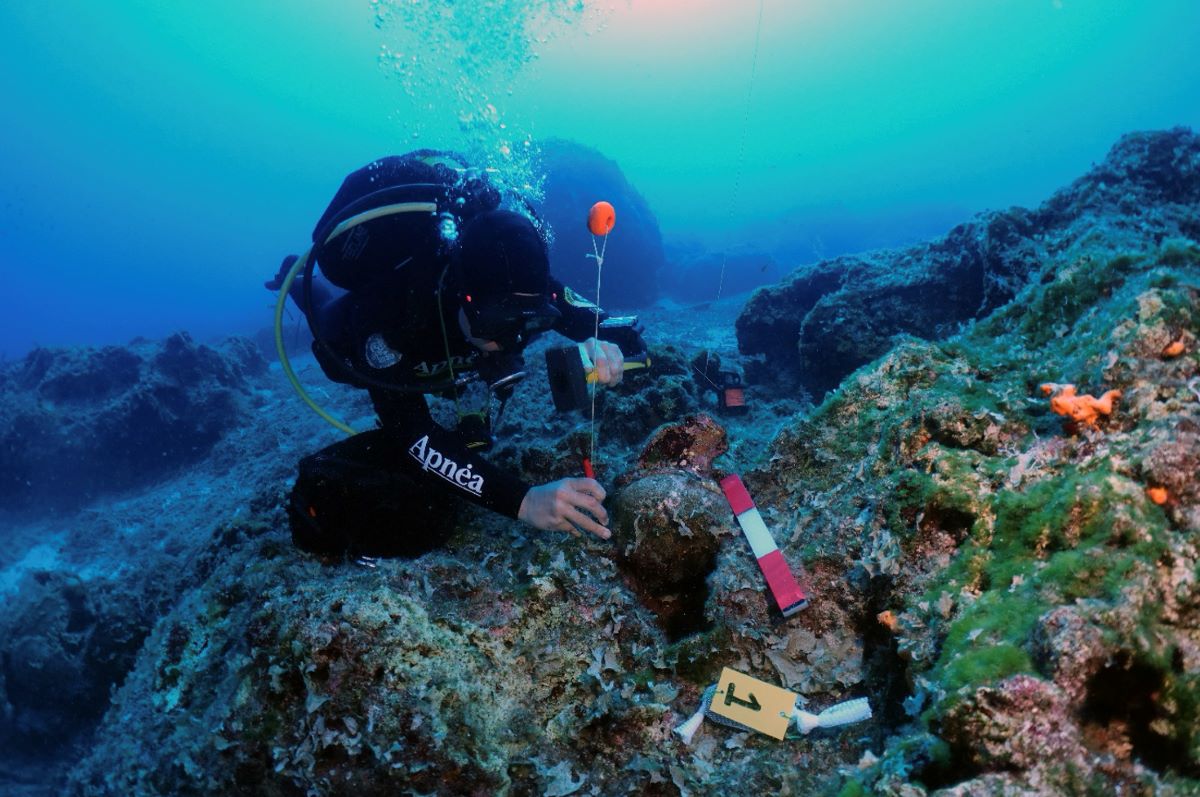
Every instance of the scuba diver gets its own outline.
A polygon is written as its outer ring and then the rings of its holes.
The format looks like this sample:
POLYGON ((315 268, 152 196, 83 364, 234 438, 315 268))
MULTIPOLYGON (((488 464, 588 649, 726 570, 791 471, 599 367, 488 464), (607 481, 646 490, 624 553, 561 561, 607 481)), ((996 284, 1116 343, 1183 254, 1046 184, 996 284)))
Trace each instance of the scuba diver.
POLYGON ((307 317, 314 338, 313 352, 328 379, 368 390, 380 424, 301 459, 287 508, 295 544, 318 555, 415 556, 439 546, 453 529, 460 498, 546 531, 587 532, 608 540, 605 489, 592 478, 568 478, 533 486, 479 456, 491 446, 491 404, 503 406, 524 374, 522 350, 534 337, 551 330, 583 344, 599 384, 614 385, 622 380, 623 353, 617 344, 591 336, 606 315, 551 276, 546 241, 531 217, 532 210, 502 195, 483 172, 468 168, 460 157, 444 152, 423 150, 377 160, 347 176, 313 231, 313 247, 302 264, 290 255, 266 287, 277 291, 290 281, 289 296, 307 317), (471 382, 486 384, 487 405, 480 411, 459 414, 456 429, 446 429, 433 420, 425 395, 460 398, 471 382))

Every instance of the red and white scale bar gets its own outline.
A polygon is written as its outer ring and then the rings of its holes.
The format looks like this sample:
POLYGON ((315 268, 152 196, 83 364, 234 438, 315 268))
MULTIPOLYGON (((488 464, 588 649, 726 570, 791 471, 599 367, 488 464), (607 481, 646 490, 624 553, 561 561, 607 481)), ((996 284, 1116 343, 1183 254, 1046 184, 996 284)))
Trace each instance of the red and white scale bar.
POLYGON ((777 547, 764 521, 739 476, 733 473, 720 481, 721 487, 750 545, 775 600, 784 617, 789 617, 807 606, 807 597, 795 578, 782 554, 777 547))

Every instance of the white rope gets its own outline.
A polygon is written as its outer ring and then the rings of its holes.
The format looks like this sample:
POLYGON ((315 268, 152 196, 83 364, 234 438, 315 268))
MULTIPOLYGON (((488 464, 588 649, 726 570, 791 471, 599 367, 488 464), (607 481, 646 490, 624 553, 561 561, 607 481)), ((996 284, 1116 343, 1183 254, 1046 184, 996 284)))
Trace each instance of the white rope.
MULTIPOLYGON (((597 250, 596 237, 592 237, 594 257, 597 263, 597 274, 595 295, 594 326, 593 339, 597 341, 596 346, 598 346, 598 333, 600 309, 600 298, 602 267, 609 233, 605 232, 601 246, 597 250)), ((596 412, 595 408, 598 379, 591 382, 591 400, 589 446, 588 460, 595 466, 595 422, 596 412)))
MULTIPOLYGON (((758 56, 760 47, 764 0, 760 0, 750 74, 743 110, 742 126, 736 163, 734 185, 729 197, 729 208, 727 215, 730 219, 739 200, 748 134, 752 94, 756 76, 758 56)), ((722 295, 728 255, 728 245, 722 251, 722 256, 718 290, 714 303, 719 301, 722 295)), ((720 390, 720 386, 713 382, 708 372, 712 352, 706 346, 706 357, 702 377, 710 383, 714 389, 720 390)))

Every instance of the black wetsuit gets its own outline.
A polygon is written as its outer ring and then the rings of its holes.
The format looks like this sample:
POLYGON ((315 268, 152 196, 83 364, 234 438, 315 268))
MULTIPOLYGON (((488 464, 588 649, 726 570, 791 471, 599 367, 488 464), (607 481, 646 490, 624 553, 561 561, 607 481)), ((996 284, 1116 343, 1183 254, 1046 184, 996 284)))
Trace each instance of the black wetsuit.
MULTIPOLYGON (((376 205, 435 199, 462 223, 501 204, 501 197, 485 175, 465 167, 462 159, 450 153, 425 150, 380 159, 348 175, 314 229, 313 239, 321 274, 342 290, 341 296, 315 274, 306 297, 297 279, 291 295, 316 322, 321 333, 313 351, 329 379, 368 389, 380 420, 380 428, 358 434, 302 459, 288 506, 295 541, 300 547, 322 553, 414 555, 436 546, 453 527, 460 497, 514 519, 531 485, 492 464, 466 445, 463 435, 434 423, 423 393, 444 393, 448 383, 447 352, 456 376, 495 370, 499 358, 482 352, 465 340, 458 322, 459 296, 444 239, 425 214, 397 214, 335 235, 333 231, 348 218, 376 205), (409 388, 403 392, 386 389, 388 385, 409 388)), ((551 278, 549 287, 561 316, 555 330, 578 342, 595 330, 595 309, 551 278)))
MULTIPOLYGON (((445 393, 449 384, 448 350, 456 378, 488 371, 495 360, 514 356, 516 352, 484 353, 467 341, 459 326, 457 292, 451 284, 443 286, 439 320, 438 284, 445 267, 409 271, 408 279, 394 290, 353 291, 334 297, 330 289, 316 284, 312 297, 325 345, 314 342, 314 353, 328 378, 368 390, 382 426, 335 444, 302 460, 289 507, 295 541, 304 549, 330 554, 345 552, 414 556, 440 544, 453 525, 457 511, 454 498, 461 498, 515 519, 530 484, 485 460, 457 431, 441 427, 431 416, 425 394, 445 393), (359 378, 407 388, 395 392, 359 378)), ((595 332, 595 308, 552 278, 550 288, 561 317, 553 329, 571 340, 584 341, 595 332)), ((304 302, 297 287, 294 296, 304 302)))

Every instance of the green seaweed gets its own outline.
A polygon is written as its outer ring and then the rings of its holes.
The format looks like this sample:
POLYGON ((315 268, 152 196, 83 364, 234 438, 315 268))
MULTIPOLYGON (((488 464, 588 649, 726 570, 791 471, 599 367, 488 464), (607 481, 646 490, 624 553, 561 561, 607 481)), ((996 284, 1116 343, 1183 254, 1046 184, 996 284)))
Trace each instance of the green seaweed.
POLYGON ((1200 265, 1200 245, 1190 239, 1184 238, 1169 238, 1162 242, 1157 253, 1157 259, 1160 264, 1176 268, 1189 266, 1200 265))
POLYGON ((1053 281, 1034 290, 1031 295, 1012 303, 975 328, 976 336, 989 337, 1012 331, 1019 334, 1025 347, 1030 349, 1044 347, 1062 334, 1061 329, 1070 329, 1088 312, 1118 288, 1128 276, 1144 267, 1148 261, 1147 255, 1127 254, 1116 255, 1105 262, 1098 262, 1098 257, 1084 256, 1069 266, 1060 268, 1053 281))
POLYGON ((915 529, 914 519, 924 510, 935 487, 932 477, 925 473, 911 469, 899 472, 890 491, 890 498, 885 505, 884 512, 886 526, 897 538, 903 541, 912 536, 915 529))
POLYGON ((1166 528, 1159 513, 1145 509, 1147 503, 1121 478, 1097 463, 1093 471, 1074 471, 1033 484, 1024 491, 1003 491, 992 500, 994 523, 977 522, 968 541, 942 577, 929 586, 924 599, 934 604, 942 594, 963 595, 956 615, 949 626, 931 674, 949 696, 963 688, 985 685, 1020 672, 1037 673, 1028 651, 1030 636, 1039 618, 1053 606, 1079 599, 1116 601, 1137 562, 1152 561, 1163 551, 1166 528))
POLYGON ((837 793, 837 797, 867 797, 871 792, 869 788, 856 778, 853 777, 846 780, 837 793))
POLYGON ((963 687, 994 683, 1019 673, 1035 673, 1036 669, 1028 653, 1017 644, 1005 643, 986 643, 959 653, 942 667, 941 680, 946 691, 952 693, 963 687))

